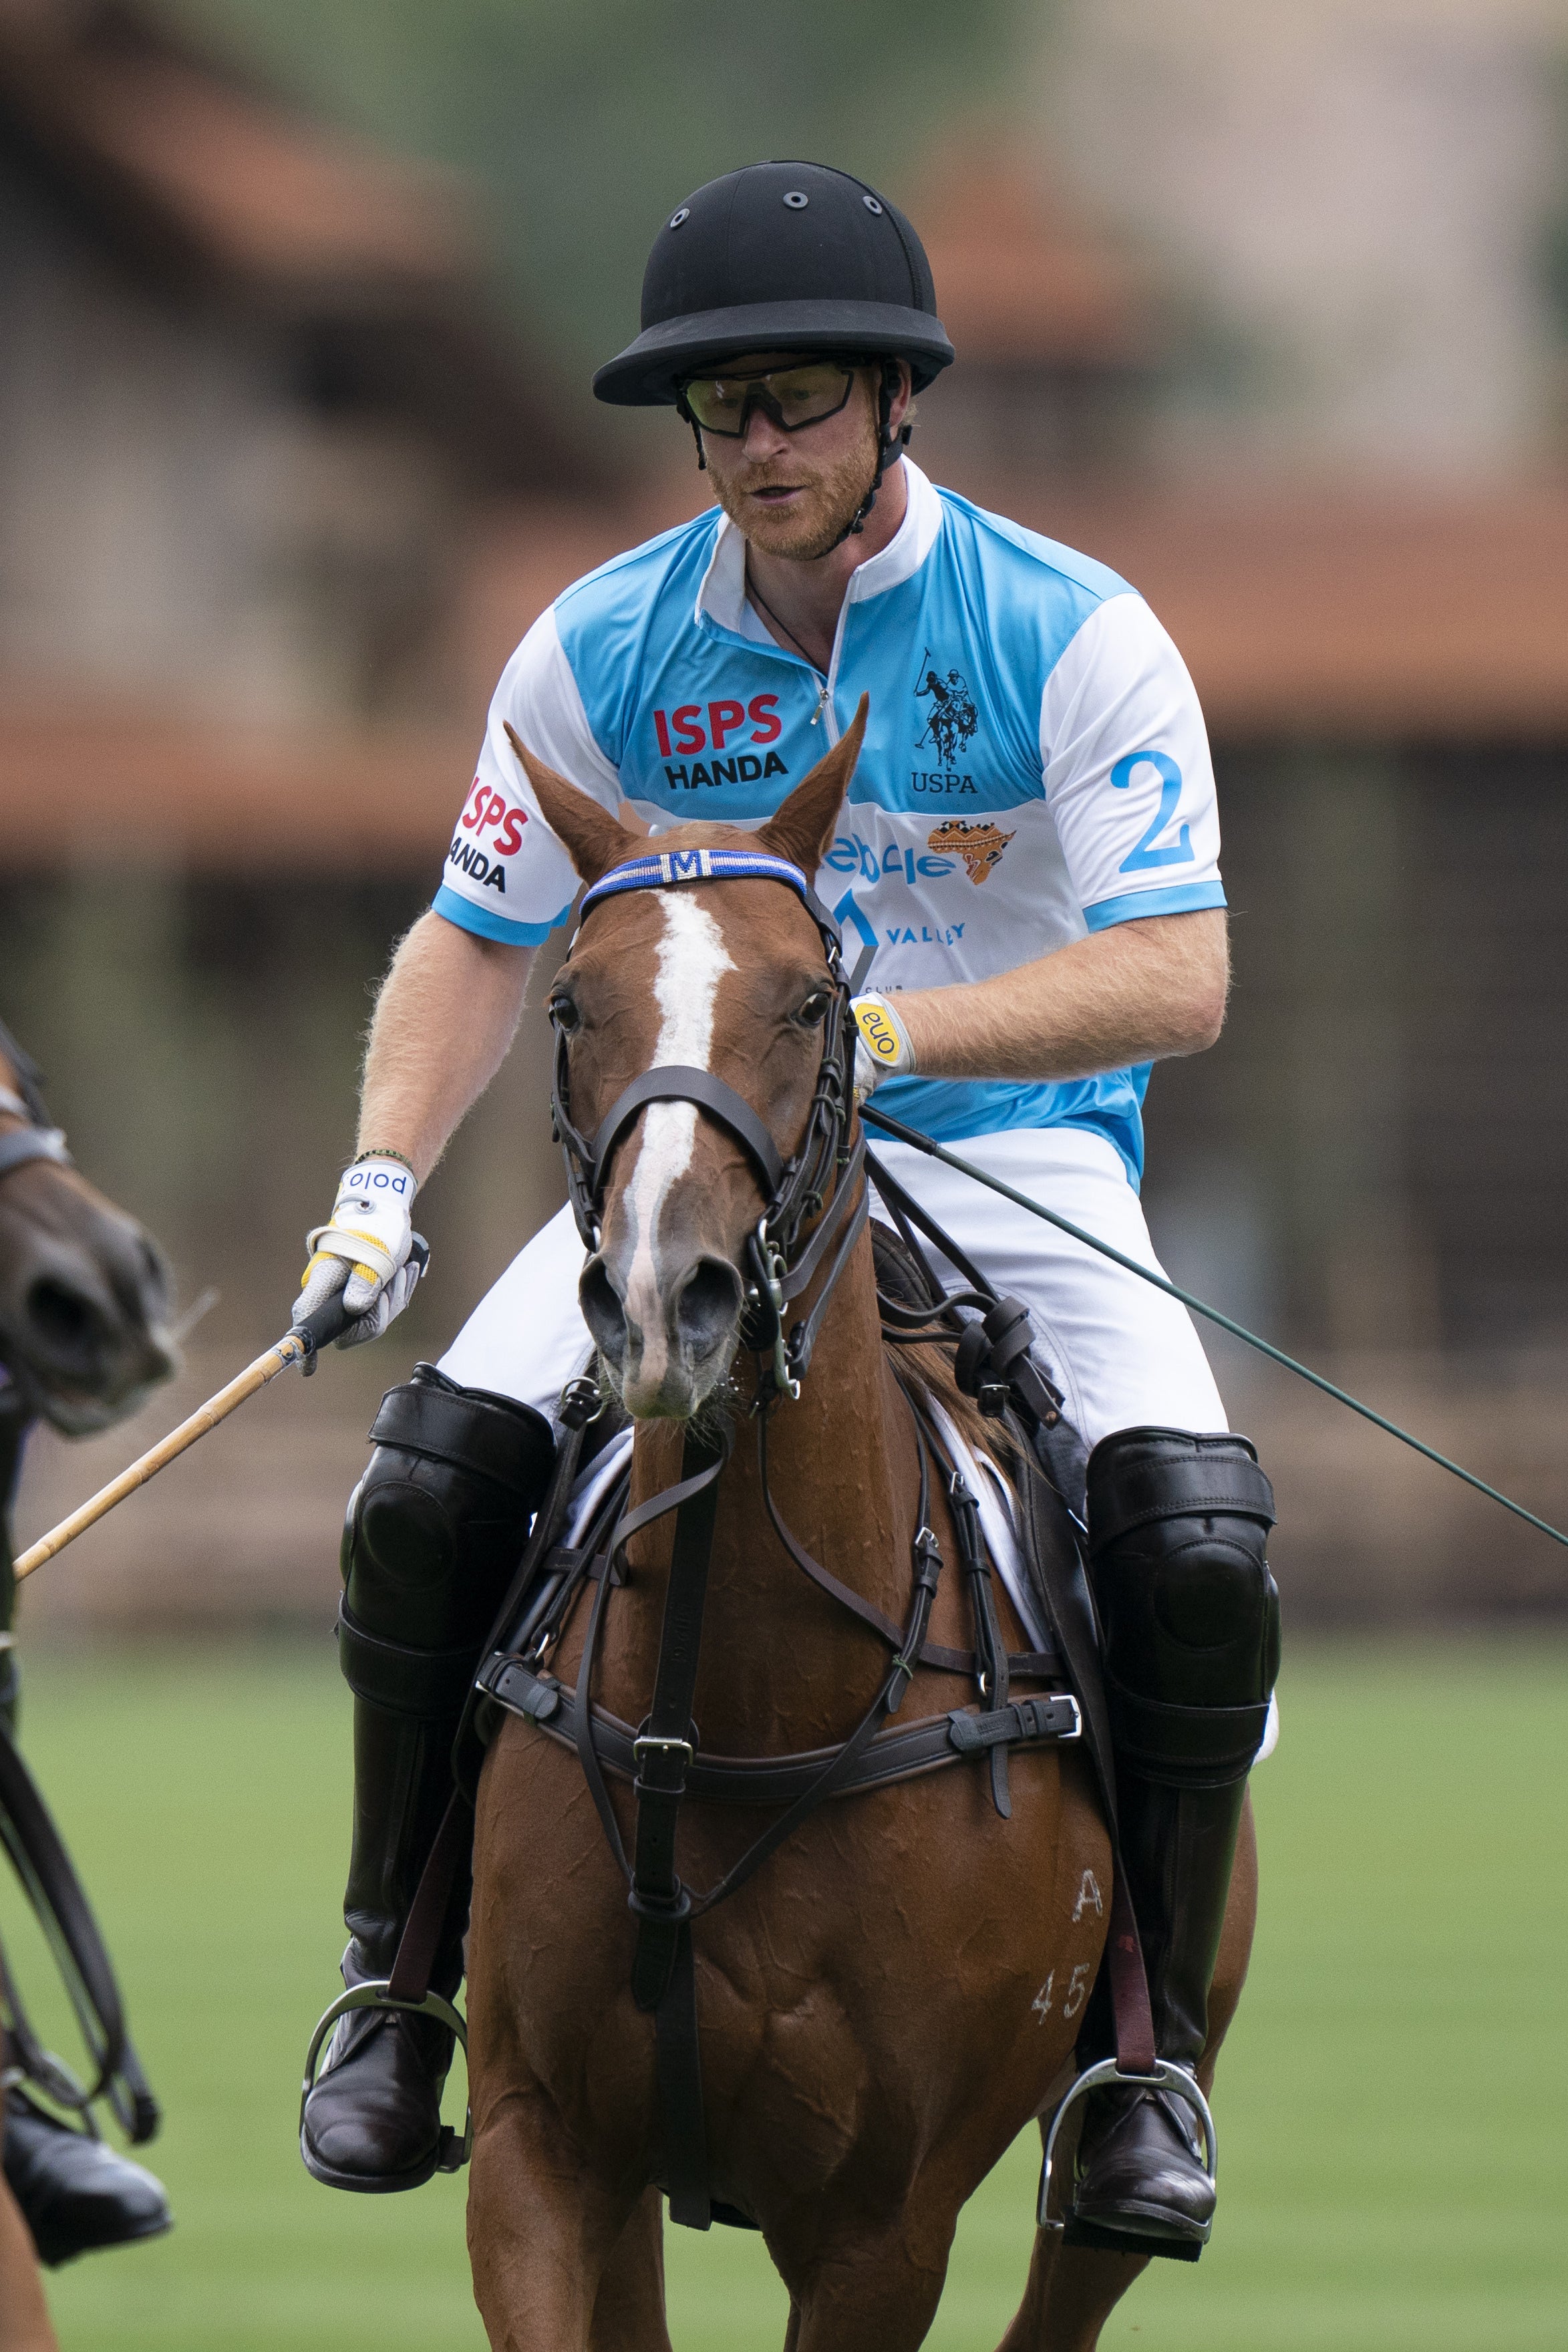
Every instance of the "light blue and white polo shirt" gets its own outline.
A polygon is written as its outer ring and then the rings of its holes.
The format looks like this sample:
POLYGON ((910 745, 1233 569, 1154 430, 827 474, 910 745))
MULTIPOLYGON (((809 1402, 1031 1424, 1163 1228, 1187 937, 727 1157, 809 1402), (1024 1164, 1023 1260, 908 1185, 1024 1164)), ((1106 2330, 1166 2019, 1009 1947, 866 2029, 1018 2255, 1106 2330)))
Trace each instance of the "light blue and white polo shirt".
MULTIPOLYGON (((887 992, 982 980, 1129 919, 1224 906, 1212 767, 1197 696, 1176 646, 1136 591, 1103 566, 935 487, 906 457, 907 515, 893 541, 852 572, 825 680, 800 654, 777 645, 746 598, 745 539, 716 509, 611 562, 569 588, 530 629, 500 677, 474 785, 458 820, 434 908, 453 923, 495 940, 535 945, 565 917, 580 886, 565 850, 546 825, 503 729, 507 720, 532 752, 612 811, 624 800, 655 830, 699 819, 755 827, 779 808, 869 694, 865 742, 817 887, 841 925, 852 963, 864 942, 876 950, 867 985, 887 992)), ((1106 1136, 1138 1182, 1147 1065, 1071 1082, 893 1079, 878 1090, 879 1106, 944 1141, 1012 1128, 1081 1126, 1106 1136)))

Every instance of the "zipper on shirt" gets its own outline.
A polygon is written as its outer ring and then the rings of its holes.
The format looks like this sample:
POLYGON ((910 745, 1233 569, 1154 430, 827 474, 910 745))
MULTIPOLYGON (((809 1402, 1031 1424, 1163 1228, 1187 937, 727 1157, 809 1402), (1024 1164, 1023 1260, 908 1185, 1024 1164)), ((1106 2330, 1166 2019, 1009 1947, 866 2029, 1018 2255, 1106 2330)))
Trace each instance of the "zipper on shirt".
POLYGON ((825 735, 830 746, 836 744, 841 732, 837 720, 833 699, 843 646, 848 614, 852 603, 856 601, 856 583, 860 575, 858 567, 849 581, 838 620, 829 668, 820 691, 818 707, 810 723, 814 725, 820 718, 825 719, 825 735))

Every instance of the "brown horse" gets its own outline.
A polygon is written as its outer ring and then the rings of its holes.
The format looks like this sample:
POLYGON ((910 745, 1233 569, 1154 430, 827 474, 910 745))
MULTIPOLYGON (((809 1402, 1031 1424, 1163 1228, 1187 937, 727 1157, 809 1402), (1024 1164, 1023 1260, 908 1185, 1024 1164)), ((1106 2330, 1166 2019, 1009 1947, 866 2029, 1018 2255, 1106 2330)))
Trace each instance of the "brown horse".
MULTIPOLYGON (((102 1429, 134 1411, 152 1388, 178 1370, 178 1357, 167 1328, 172 1286, 162 1254, 142 1227, 98 1192, 72 1165, 44 1104, 31 1061, 0 1025, 0 1625, 7 1650, 13 1597, 9 1509, 18 1456, 27 1425, 40 1416, 70 1436, 102 1429)), ((0 2177, 0 2352, 56 2352, 30 2231, 6 2184, 0 2177)), ((15 1706, 15 1686, 6 1671, 3 1704, 15 1706)))
MULTIPOLYGON (((792 2300, 786 2352, 910 2352, 933 2320, 959 2209, 1030 2118, 1049 2116, 1073 2078, 1073 2045, 1103 1940, 1110 1845, 1078 1748, 1015 1753, 1009 1820, 998 1816, 984 1770, 966 1765, 826 1804, 693 1937, 712 2195, 757 2221, 792 2300)), ((668 2352, 661 2266, 660 2130, 653 2024, 630 1990, 636 1923, 571 1749, 510 1716, 491 1746, 479 1789, 469 1968, 473 2169, 468 2229, 476 2296, 493 2347, 526 2352, 668 2352)), ((593 908, 554 984, 553 1008, 569 1034, 572 1119, 590 1135, 631 1079, 655 1066, 705 1068, 745 1097, 787 1156, 803 1135, 820 1071, 823 1006, 833 987, 812 916, 774 880, 730 879, 632 892, 593 908)), ((742 1429, 754 1395, 737 1338, 761 1196, 752 1155, 691 1101, 653 1103, 622 1129, 602 1190, 602 1239, 581 1293, 608 1376, 634 1417, 633 1504, 681 1477, 684 1425, 720 1398, 742 1429)), ((719 1483, 694 1716, 704 1753, 742 1758, 825 1748, 846 1738, 888 1673, 882 1643, 800 1574, 769 1528, 755 1462, 739 1444, 719 1483)), ((793 1536, 861 1600, 902 1624, 909 1604, 919 1475, 912 1412, 882 1344, 870 1234, 862 1233, 828 1304, 800 1398, 773 1409, 768 1468, 774 1506, 793 1536)), ((633 1537, 600 1643, 595 1699, 633 1726, 648 1712, 672 1552, 668 1517, 633 1537)), ((1007 2352, 1088 2352, 1140 2260, 1069 2248, 1044 2232, 1007 2352)), ((859 745, 859 722, 757 835, 698 824, 659 836, 658 847, 765 850, 812 873, 828 844, 859 745)), ((541 809, 589 883, 648 845, 528 757, 541 809)), ((772 1815, 692 1800, 682 1816, 681 1878, 698 1889, 718 1881, 772 1815)), ((1216 2047, 1245 1974, 1254 1887, 1248 1836, 1211 2011, 1216 2047)), ((948 1675, 919 1670, 902 1720, 963 1704, 948 1675)), ((930 1634, 946 1646, 970 1639, 954 1576, 941 1587, 930 1634)), ((578 1609, 550 1664, 564 1685, 577 1679, 586 1611, 578 1609)), ((953 1517, 933 1491, 930 1518, 951 1561, 953 1517)), ((1017 1651, 1025 1633, 998 1590, 1002 1636, 1017 1651)), ((627 1842, 632 1804, 621 1780, 610 1796, 627 1842)))

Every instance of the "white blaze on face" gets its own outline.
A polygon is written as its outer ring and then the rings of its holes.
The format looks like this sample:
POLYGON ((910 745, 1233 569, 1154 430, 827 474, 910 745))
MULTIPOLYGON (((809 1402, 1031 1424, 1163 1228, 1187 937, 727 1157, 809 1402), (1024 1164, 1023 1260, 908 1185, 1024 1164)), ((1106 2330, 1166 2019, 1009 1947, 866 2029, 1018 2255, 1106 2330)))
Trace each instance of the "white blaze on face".
MULTIPOLYGON (((665 1324, 655 1245, 659 1219, 670 1189, 691 1165, 698 1112, 692 1103, 654 1103, 644 1111, 638 1156, 622 1198, 633 1244, 624 1301, 629 1320, 641 1328, 643 1342, 640 1385, 657 1387, 667 1370, 665 1324)), ((722 930, 713 915, 686 892, 675 891, 661 897, 664 933, 658 947, 654 995, 662 1018, 652 1066, 679 1065, 708 1069, 718 985, 723 973, 737 969, 725 950, 722 930)))

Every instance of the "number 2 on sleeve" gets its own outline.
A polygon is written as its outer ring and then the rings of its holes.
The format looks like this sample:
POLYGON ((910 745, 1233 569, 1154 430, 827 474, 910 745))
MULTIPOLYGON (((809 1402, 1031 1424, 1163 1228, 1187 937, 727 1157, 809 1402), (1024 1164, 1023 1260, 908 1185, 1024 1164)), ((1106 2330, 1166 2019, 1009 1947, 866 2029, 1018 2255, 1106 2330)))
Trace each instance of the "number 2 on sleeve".
POLYGON ((1143 835, 1117 869, 1120 873, 1129 874, 1193 860, 1188 824, 1182 823, 1176 843, 1156 849, 1151 845, 1175 815, 1182 787, 1181 769, 1167 754, 1153 750, 1144 750, 1124 756, 1113 768, 1110 780, 1113 790, 1129 788, 1134 769, 1145 763, 1152 765, 1161 778, 1162 787, 1157 812, 1143 835))

